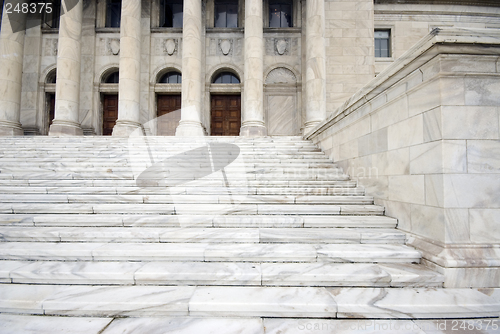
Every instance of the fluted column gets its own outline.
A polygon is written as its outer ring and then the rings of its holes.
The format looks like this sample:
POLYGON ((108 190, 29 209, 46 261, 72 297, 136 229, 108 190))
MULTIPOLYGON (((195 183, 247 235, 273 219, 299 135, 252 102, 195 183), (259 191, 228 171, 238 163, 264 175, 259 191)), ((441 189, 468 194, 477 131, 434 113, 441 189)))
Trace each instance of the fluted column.
POLYGON ((56 97, 55 108, 55 117, 48 134, 61 136, 68 135, 84 135, 79 121, 80 95, 81 49, 82 21, 82 1, 78 1, 76 5, 69 11, 66 10, 64 1, 63 0, 61 12, 65 14, 60 16, 57 63, 56 97))
POLYGON ((202 93, 202 38, 202 1, 198 0, 184 0, 183 25, 182 60, 182 90, 181 119, 176 130, 176 136, 203 136, 204 132, 201 122, 201 110, 202 105, 201 101, 202 93))
MULTIPOLYGON (((10 18, 4 10, 3 15, 0 36, 0 136, 10 136, 23 135, 23 130, 20 123, 20 116, 21 96, 25 31, 26 15, 11 15, 10 18)), ((23 3, 19 0, 10 1, 14 7, 18 3, 23 3)))
POLYGON ((118 118, 116 124, 113 129, 113 136, 127 136, 135 130, 141 127, 140 118, 140 76, 141 72, 140 68, 141 64, 141 0, 122 0, 120 31, 120 50, 119 73, 119 87, 118 118))
POLYGON ((324 0, 308 0, 306 10, 306 119, 304 133, 306 133, 326 118, 326 67, 325 44, 325 7, 324 0))
POLYGON ((263 95, 263 19, 262 14, 263 10, 262 6, 263 0, 247 0, 245 4, 244 59, 244 79, 243 102, 243 108, 242 127, 239 135, 254 137, 267 135, 267 131, 264 120, 263 95))

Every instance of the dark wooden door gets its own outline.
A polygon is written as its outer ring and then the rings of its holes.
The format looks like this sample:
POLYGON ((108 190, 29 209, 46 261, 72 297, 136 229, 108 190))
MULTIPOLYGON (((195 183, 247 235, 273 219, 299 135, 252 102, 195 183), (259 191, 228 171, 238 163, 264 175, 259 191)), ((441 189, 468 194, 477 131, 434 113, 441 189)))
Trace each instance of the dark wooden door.
POLYGON ((47 93, 48 109, 48 125, 49 127, 52 123, 55 117, 55 94, 53 93, 47 93))
POLYGON ((157 134, 164 136, 174 136, 177 127, 181 118, 181 94, 177 95, 157 95, 157 134))
POLYGON ((115 125, 118 118, 118 95, 104 95, 103 108, 103 135, 111 135, 113 130, 114 125, 115 125))
POLYGON ((241 95, 211 95, 211 136, 239 136, 241 124, 241 95))

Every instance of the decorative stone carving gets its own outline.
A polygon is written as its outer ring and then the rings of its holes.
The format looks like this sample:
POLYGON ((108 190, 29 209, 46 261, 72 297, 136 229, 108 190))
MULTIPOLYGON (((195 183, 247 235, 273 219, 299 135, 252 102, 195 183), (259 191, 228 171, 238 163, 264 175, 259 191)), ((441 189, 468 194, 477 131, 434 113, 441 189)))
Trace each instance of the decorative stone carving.
POLYGON ((172 56, 177 50, 177 40, 175 39, 166 39, 164 42, 164 51, 170 56, 172 56))
POLYGON ((223 40, 219 40, 219 47, 223 55, 228 55, 232 49, 232 40, 224 39, 223 40))
POLYGON ((108 44, 108 50, 111 54, 116 55, 118 55, 120 51, 120 40, 118 39, 108 39, 107 46, 108 44))
POLYGON ((286 68, 282 67, 277 67, 279 68, 274 69, 267 75, 265 83, 268 84, 295 84, 297 81, 295 74, 290 70, 286 68))
POLYGON ((275 42, 275 49, 278 54, 281 55, 285 54, 285 51, 286 53, 288 47, 288 43, 286 39, 276 39, 275 42))
POLYGON ((43 54, 45 56, 57 56, 58 48, 58 40, 56 39, 46 39, 45 42, 43 54))

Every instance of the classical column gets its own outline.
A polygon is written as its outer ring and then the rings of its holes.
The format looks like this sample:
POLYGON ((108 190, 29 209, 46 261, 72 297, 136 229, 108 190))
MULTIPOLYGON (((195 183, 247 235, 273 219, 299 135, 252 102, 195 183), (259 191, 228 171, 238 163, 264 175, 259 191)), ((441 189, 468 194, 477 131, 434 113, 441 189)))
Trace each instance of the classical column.
POLYGON ((57 63, 56 98, 55 107, 55 117, 49 131, 49 135, 63 136, 66 135, 84 135, 79 120, 79 116, 81 57, 82 14, 82 1, 78 1, 76 5, 71 10, 67 11, 63 0, 61 11, 62 12, 64 8, 64 14, 60 18, 57 63))
POLYGON ((324 0, 308 0, 306 10, 306 119, 304 133, 306 133, 326 118, 326 63, 325 46, 325 7, 324 0))
MULTIPOLYGON (((23 135, 23 130, 20 123, 20 116, 21 96, 25 31, 26 15, 7 15, 4 9, 1 26, 0 39, 0 136, 10 136, 23 135)), ((19 0, 15 1, 8 1, 14 6, 22 1, 19 0)))
POLYGON ((128 136, 133 131, 141 127, 140 118, 140 86, 141 44, 141 0, 122 0, 120 31, 120 50, 119 73, 119 87, 118 118, 116 124, 113 129, 113 136, 128 136))
POLYGON ((201 122, 201 110, 202 106, 201 102, 202 92, 202 37, 202 1, 198 0, 184 0, 183 19, 182 63, 182 92, 181 119, 176 130, 176 136, 204 136, 204 131, 201 122))
POLYGON ((242 127, 239 135, 254 137, 267 135, 267 131, 264 120, 263 97, 263 33, 262 0, 246 0, 245 5, 244 58, 244 79, 243 102, 243 108, 242 127))

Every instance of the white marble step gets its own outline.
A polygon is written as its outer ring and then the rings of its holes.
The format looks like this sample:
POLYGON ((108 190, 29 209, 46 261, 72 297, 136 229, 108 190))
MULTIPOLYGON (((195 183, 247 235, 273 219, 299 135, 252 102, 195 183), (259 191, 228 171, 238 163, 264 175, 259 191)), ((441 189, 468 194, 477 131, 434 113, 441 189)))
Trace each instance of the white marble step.
MULTIPOLYGON (((14 173, 0 173, 0 179, 6 180, 10 179, 17 180, 68 180, 91 179, 96 181, 101 180, 133 180, 137 177, 131 172, 126 172, 120 173, 91 171, 85 172, 28 172, 19 171, 14 173)), ((305 173, 290 174, 276 173, 267 173, 263 174, 257 173, 239 173, 237 174, 230 174, 231 180, 235 180, 241 182, 246 182, 250 180, 265 181, 274 181, 278 180, 287 182, 292 181, 303 181, 307 182, 314 181, 349 181, 348 175, 340 173, 323 174, 305 173)), ((179 180, 183 181, 181 184, 196 180, 202 182, 209 180, 221 180, 223 176, 218 173, 209 174, 201 179, 183 173, 171 175, 160 175, 153 177, 143 178, 145 181, 150 180, 149 186, 157 184, 167 186, 166 180, 179 180)), ((175 185, 180 184, 177 181, 175 185)))
POLYGON ((328 229, 320 228, 200 228, 191 227, 183 228, 107 227, 28 227, 4 226, 0 231, 0 242, 28 242, 32 241, 41 242, 125 242, 133 243, 148 242, 162 242, 166 243, 179 242, 260 243, 328 243, 332 244, 351 243, 357 243, 404 244, 407 235, 394 229, 370 228, 332 228, 328 229))
POLYGON ((99 204, 77 203, 57 203, 46 204, 39 203, 0 203, 0 214, 14 213, 15 214, 44 214, 55 213, 66 214, 70 213, 89 214, 150 214, 173 215, 205 215, 209 214, 218 215, 296 215, 384 215, 384 207, 373 205, 334 205, 312 204, 208 204, 198 204, 200 205, 179 203, 171 204, 151 204, 147 203, 141 204, 119 203, 99 204))
POLYGON ((214 194, 188 195, 181 194, 175 195, 139 195, 87 194, 0 194, 0 202, 3 203, 133 203, 137 204, 144 203, 170 204, 183 203, 206 204, 220 204, 231 203, 252 204, 256 203, 269 204, 352 204, 360 205, 373 204, 373 197, 367 196, 323 196, 319 195, 315 196, 271 195, 242 195, 234 194, 229 190, 231 194, 221 195, 214 194))
POLYGON ((62 226, 83 227, 88 226, 95 227, 99 226, 104 227, 122 226, 129 227, 223 227, 239 228, 246 227, 291 228, 310 227, 325 228, 349 227, 358 228, 395 228, 397 223, 396 219, 384 216, 319 216, 315 215, 307 216, 266 215, 268 216, 248 215, 157 215, 153 214, 149 215, 139 214, 130 215, 116 214, 97 215, 93 214, 0 214, 0 226, 54 226, 58 227, 62 226))
POLYGON ((218 194, 231 192, 234 195, 283 195, 320 196, 361 196, 365 195, 365 190, 361 187, 347 187, 343 188, 339 187, 332 188, 328 187, 291 188, 279 187, 214 187, 204 187, 186 186, 166 188, 155 187, 147 188, 141 188, 132 186, 128 187, 102 187, 96 186, 80 187, 68 186, 54 187, 32 186, 23 185, 15 186, 4 186, 0 185, 0 194, 106 194, 129 195, 137 194, 148 195, 177 195, 218 194))
POLYGON ((126 243, 58 242, 5 242, 0 244, 0 260, 43 260, 94 261, 189 261, 232 262, 236 261, 255 262, 313 262, 404 263, 420 263, 421 254, 414 249, 403 245, 377 244, 309 244, 288 243, 284 244, 228 243, 126 243))
POLYGON ((338 195, 349 194, 353 191, 359 192, 362 196, 363 187, 357 187, 357 183, 353 181, 295 181, 279 180, 259 181, 253 180, 233 182, 226 186, 224 180, 197 180, 173 187, 158 186, 138 187, 135 180, 0 180, 0 189, 3 189, 2 193, 46 193, 50 194, 67 193, 98 193, 131 194, 141 193, 148 194, 191 194, 216 193, 232 191, 242 191, 246 194, 271 194, 275 192, 281 195, 288 194, 288 191, 302 195, 316 195, 338 195))
POLYGON ((6 313, 29 314, 93 316, 99 317, 108 316, 132 317, 143 316, 246 317, 355 318, 430 318, 498 317, 500 306, 498 298, 474 289, 382 288, 269 287, 255 287, 163 286, 86 286, 3 284, 0 287, 0 312, 6 313))
POLYGON ((4 334, 35 333, 53 333, 55 328, 62 333, 83 334, 113 334, 120 333, 127 334, 158 333, 181 334, 204 333, 231 334, 237 333, 246 334, 331 334, 333 330, 340 334, 358 334, 379 333, 382 328, 384 334, 401 334, 404 328, 404 334, 445 334, 450 332, 446 329, 466 327, 480 329, 483 334, 498 334, 499 319, 484 318, 440 319, 436 320, 426 319, 367 319, 363 320, 355 319, 315 319, 293 318, 266 318, 254 317, 250 318, 220 317, 133 317, 124 318, 102 317, 52 316, 37 316, 6 314, 0 314, 0 331, 4 334))
POLYGON ((410 264, 323 263, 269 263, 247 262, 112 262, 67 261, 0 261, 0 282, 5 283, 40 284, 71 284, 84 285, 88 284, 111 285, 203 285, 224 286, 231 285, 254 286, 325 286, 338 287, 342 286, 387 287, 441 287, 444 280, 442 275, 418 265, 410 264))

